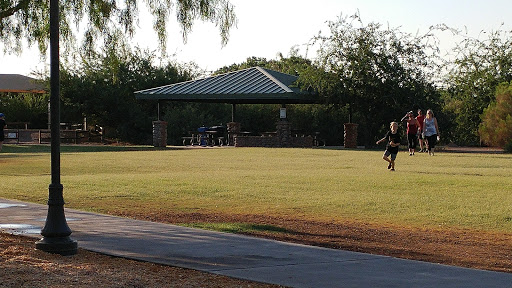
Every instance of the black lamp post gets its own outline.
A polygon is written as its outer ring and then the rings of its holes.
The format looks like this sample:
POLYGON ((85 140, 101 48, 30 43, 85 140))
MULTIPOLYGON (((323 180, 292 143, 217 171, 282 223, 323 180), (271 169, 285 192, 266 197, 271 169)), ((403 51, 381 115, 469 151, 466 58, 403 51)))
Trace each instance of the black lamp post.
POLYGON ((73 255, 77 253, 77 242, 70 238, 71 231, 67 224, 64 211, 63 187, 60 182, 60 109, 59 58, 59 0, 50 0, 50 85, 51 93, 50 97, 51 141, 51 183, 49 186, 48 211, 45 225, 41 231, 43 238, 36 242, 36 249, 51 253, 66 255, 73 255))

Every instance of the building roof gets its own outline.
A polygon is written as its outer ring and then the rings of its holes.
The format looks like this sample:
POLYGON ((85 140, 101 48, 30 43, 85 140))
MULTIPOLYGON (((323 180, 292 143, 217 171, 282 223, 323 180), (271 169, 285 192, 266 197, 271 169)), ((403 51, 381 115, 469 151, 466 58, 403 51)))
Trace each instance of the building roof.
POLYGON ((190 102, 203 102, 260 104, 273 104, 314 103, 315 98, 315 94, 308 91, 302 90, 295 85, 298 77, 291 75, 259 67, 250 68, 200 79, 173 84, 135 92, 136 99, 157 100, 185 101, 190 102))
POLYGON ((0 74, 0 92, 23 93, 46 93, 44 85, 38 83, 36 79, 29 77, 17 74, 0 74))

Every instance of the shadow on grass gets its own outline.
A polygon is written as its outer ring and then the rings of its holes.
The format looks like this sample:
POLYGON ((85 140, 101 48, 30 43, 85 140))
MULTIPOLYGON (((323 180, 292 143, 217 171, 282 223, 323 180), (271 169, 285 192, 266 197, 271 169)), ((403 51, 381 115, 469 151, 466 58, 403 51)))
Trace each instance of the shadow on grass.
POLYGON ((335 249, 346 249, 356 251, 360 251, 349 245, 342 245, 342 243, 348 239, 353 239, 356 241, 360 241, 362 236, 358 234, 350 235, 339 235, 331 233, 312 233, 288 229, 281 227, 272 225, 264 224, 236 223, 178 223, 174 225, 213 231, 236 234, 253 236, 254 237, 260 237, 298 243, 320 247, 335 249), (327 238, 329 241, 322 241, 317 239, 320 238, 327 238))
MULTIPOLYGON (((106 152, 129 151, 144 151, 167 150, 174 150, 177 148, 166 147, 168 148, 156 148, 152 146, 125 146, 103 145, 65 145, 61 144, 60 149, 61 153, 93 152, 106 152)), ((2 153, 51 153, 51 145, 22 145, 4 144, 2 149, 2 153)))
POLYGON ((270 225, 262 224, 240 223, 187 223, 183 224, 178 225, 189 227, 222 232, 240 234, 248 234, 257 232, 278 233, 284 233, 295 234, 296 232, 281 227, 270 225))

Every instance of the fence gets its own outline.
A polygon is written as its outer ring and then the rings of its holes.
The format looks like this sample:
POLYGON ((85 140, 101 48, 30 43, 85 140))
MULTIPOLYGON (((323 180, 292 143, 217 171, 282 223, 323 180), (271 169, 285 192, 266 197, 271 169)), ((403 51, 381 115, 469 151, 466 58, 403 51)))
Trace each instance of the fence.
MULTIPOLYGON (((46 129, 4 129, 4 144, 45 144, 51 142, 51 131, 46 129)), ((103 137, 102 133, 91 133, 90 131, 76 130, 61 130, 60 135, 61 143, 70 143, 77 144, 87 142, 103 142, 103 137)))

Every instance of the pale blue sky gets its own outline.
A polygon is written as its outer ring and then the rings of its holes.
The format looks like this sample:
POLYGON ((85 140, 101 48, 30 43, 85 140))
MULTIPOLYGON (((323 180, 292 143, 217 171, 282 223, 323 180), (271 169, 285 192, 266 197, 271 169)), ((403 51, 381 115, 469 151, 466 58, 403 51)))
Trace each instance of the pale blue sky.
MULTIPOLYGON (((176 54, 175 59, 179 62, 196 62, 202 69, 215 70, 226 65, 243 62, 247 57, 254 56, 275 59, 278 53, 287 55, 292 46, 304 44, 321 30, 327 32, 326 21, 335 21, 340 14, 351 15, 359 11, 362 19, 365 23, 376 22, 393 27, 399 27, 403 32, 417 33, 425 33, 431 25, 444 23, 454 28, 467 29, 470 35, 477 37, 480 31, 505 30, 512 30, 512 21, 510 17, 512 9, 512 0, 489 0, 485 1, 471 0, 317 0, 262 0, 256 1, 232 0, 239 20, 238 27, 233 29, 228 44, 222 49, 216 26, 197 22, 188 38, 187 44, 183 44, 178 26, 174 21, 169 29, 168 54, 176 54)), ((0 73, 21 74, 28 75, 34 70, 43 68, 45 64, 39 62, 38 51, 34 49, 26 49, 22 56, 0 55, 0 73)), ((156 35, 151 31, 151 19, 142 14, 141 27, 134 41, 144 48, 157 49, 156 35)), ((449 49, 456 40, 447 32, 440 36, 442 48, 449 49)))

